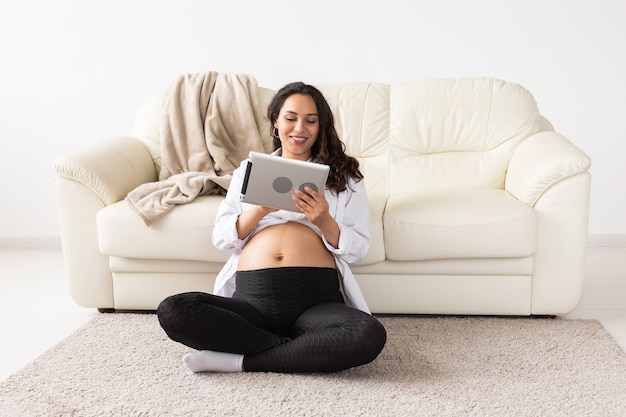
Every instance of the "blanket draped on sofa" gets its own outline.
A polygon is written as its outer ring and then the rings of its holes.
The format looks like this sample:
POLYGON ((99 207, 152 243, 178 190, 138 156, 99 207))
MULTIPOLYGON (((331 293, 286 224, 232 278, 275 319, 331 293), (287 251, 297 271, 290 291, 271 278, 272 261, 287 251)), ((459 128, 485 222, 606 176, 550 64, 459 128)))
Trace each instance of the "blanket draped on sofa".
POLYGON ((215 72, 182 75, 176 80, 167 92, 164 102, 160 130, 160 144, 162 160, 159 181, 143 184, 128 193, 126 200, 137 212, 148 227, 172 209, 175 205, 188 203, 200 195, 225 194, 235 169, 251 150, 260 152, 264 151, 259 129, 263 115, 258 113, 258 85, 253 77, 243 74, 222 74, 215 72))

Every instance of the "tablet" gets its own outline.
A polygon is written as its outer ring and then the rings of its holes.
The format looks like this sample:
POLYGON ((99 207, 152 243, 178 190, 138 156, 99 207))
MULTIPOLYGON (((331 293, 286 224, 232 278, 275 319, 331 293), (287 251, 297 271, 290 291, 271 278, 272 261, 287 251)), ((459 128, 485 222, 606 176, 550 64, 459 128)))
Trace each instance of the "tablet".
POLYGON ((323 192, 330 168, 326 165, 251 151, 245 174, 240 196, 242 202, 299 212, 291 198, 297 188, 303 189, 307 186, 319 192, 323 192))

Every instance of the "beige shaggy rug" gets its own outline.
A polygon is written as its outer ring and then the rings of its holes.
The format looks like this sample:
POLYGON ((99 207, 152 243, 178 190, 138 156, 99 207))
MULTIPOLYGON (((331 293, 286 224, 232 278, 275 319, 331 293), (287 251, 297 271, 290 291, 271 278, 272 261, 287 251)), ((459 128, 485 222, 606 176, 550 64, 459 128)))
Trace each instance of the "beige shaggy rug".
POLYGON ((286 375, 267 373, 220 374, 192 374, 182 365, 181 358, 189 349, 166 338, 153 314, 101 314, 0 385, 0 417, 55 416, 89 417, 106 416, 248 416, 498 416, 626 416, 626 355, 598 322, 582 320, 464 317, 380 317, 388 332, 388 343, 380 356, 371 364, 335 374, 286 375))

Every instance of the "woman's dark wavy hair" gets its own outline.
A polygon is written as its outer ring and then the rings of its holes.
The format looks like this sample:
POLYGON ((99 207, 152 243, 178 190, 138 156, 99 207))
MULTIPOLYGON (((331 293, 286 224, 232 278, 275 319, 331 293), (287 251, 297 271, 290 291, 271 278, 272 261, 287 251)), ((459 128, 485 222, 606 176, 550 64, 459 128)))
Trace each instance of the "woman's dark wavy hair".
POLYGON ((364 178, 359 169, 359 163, 357 159, 346 154, 345 145, 339 138, 334 125, 334 117, 330 108, 322 93, 316 87, 300 82, 295 82, 286 85, 279 90, 273 98, 268 107, 267 116, 270 122, 270 132, 273 139, 274 151, 281 147, 281 142, 274 134, 274 124, 277 119, 286 99, 294 94, 300 94, 312 97, 317 107, 319 126, 318 137, 311 150, 311 157, 314 162, 325 164, 331 166, 326 186, 336 192, 344 191, 347 187, 348 179, 352 178, 358 181, 364 178))

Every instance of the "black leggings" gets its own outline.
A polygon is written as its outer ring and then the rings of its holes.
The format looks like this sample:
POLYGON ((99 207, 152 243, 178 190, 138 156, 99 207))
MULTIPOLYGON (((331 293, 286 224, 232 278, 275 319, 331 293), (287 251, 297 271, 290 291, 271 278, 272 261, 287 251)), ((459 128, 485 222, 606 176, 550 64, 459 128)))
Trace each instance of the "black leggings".
POLYGON ((371 315, 345 305, 339 286, 337 271, 331 268, 297 267, 285 267, 237 272, 237 289, 231 298, 196 292, 184 293, 169 297, 162 301, 157 311, 160 324, 171 339, 198 350, 209 350, 244 354, 243 366, 246 371, 282 372, 290 373, 334 372, 368 363, 375 359, 383 348, 386 341, 386 331, 380 322, 371 315))

